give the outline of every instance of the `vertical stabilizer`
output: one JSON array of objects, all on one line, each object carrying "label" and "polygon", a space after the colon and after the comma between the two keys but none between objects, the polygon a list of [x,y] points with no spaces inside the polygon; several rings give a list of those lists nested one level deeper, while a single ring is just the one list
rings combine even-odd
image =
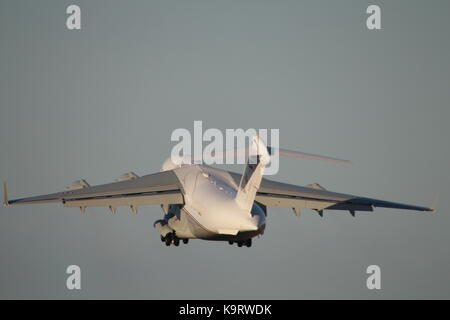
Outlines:
[{"label": "vertical stabilizer", "polygon": [[252,206],[255,199],[256,193],[259,188],[262,178],[264,169],[271,159],[268,151],[266,145],[260,137],[257,135],[252,138],[251,146],[249,150],[249,155],[245,169],[241,179],[238,191],[236,196],[236,200],[239,206],[250,212]]}]

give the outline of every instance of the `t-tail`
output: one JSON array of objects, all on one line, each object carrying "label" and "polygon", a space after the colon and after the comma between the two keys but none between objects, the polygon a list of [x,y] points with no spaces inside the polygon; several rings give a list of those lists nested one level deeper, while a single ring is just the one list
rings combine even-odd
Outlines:
[{"label": "t-tail", "polygon": [[262,180],[264,169],[270,161],[270,156],[266,145],[262,139],[257,135],[253,137],[249,150],[249,154],[246,166],[240,182],[239,188],[236,196],[236,200],[239,206],[249,213],[251,209]]},{"label": "t-tail", "polygon": [[302,158],[325,161],[343,163],[351,163],[350,161],[331,157],[314,154],[295,151],[267,146],[261,138],[257,135],[252,138],[250,148],[242,150],[248,150],[248,158],[246,166],[240,182],[239,188],[236,196],[236,200],[239,206],[249,212],[251,209],[262,180],[264,169],[270,162],[271,156],[276,151],[279,155],[296,158]]}]

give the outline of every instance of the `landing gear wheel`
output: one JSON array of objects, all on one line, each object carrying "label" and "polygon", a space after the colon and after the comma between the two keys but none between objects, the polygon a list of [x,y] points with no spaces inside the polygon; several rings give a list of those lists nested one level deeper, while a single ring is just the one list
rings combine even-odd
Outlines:
[{"label": "landing gear wheel", "polygon": [[235,244],[234,243],[234,242],[230,240],[230,241],[227,242],[231,245]]},{"label": "landing gear wheel", "polygon": [[161,241],[164,242],[165,242],[165,237],[161,235]]},{"label": "landing gear wheel", "polygon": [[188,243],[189,239],[185,238],[186,239],[182,239],[183,243],[186,244]]},{"label": "landing gear wheel", "polygon": [[180,242],[180,239],[177,237],[175,237],[173,241],[173,242],[175,246],[179,246]]},{"label": "landing gear wheel", "polygon": [[170,246],[170,245],[172,242],[173,238],[173,234],[172,233],[168,233],[170,234],[167,234],[165,238],[165,242],[166,246]]},{"label": "landing gear wheel", "polygon": [[238,247],[242,247],[243,243],[242,241],[238,241],[237,243]]},{"label": "landing gear wheel", "polygon": [[252,239],[250,239],[252,238],[248,239],[245,241],[245,245],[248,247],[251,247],[252,243]]}]

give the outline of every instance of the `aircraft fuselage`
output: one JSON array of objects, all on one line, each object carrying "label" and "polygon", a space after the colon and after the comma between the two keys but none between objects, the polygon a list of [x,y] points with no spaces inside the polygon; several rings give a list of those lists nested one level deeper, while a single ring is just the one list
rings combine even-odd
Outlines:
[{"label": "aircraft fuselage", "polygon": [[[186,165],[174,170],[183,187],[185,205],[171,205],[167,208],[163,208],[165,215],[164,219],[155,222],[155,226],[164,238],[168,233],[173,232],[175,236],[181,239],[198,238],[206,240],[226,240],[235,242],[247,240],[264,232],[266,220],[266,214],[262,207],[255,202],[250,210],[243,209],[236,200],[237,191],[239,187],[228,172],[203,165]],[[166,165],[161,170],[174,169]]]}]

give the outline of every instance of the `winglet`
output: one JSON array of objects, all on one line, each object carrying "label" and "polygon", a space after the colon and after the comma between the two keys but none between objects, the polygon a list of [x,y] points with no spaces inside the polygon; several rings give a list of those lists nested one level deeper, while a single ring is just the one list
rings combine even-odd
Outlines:
[{"label": "winglet", "polygon": [[431,212],[434,213],[436,212],[436,208],[439,196],[439,193],[436,193],[433,199],[432,205],[430,209],[431,209]]},{"label": "winglet", "polygon": [[5,181],[3,184],[3,204],[6,206],[10,205],[9,204],[7,189],[7,186]]}]

